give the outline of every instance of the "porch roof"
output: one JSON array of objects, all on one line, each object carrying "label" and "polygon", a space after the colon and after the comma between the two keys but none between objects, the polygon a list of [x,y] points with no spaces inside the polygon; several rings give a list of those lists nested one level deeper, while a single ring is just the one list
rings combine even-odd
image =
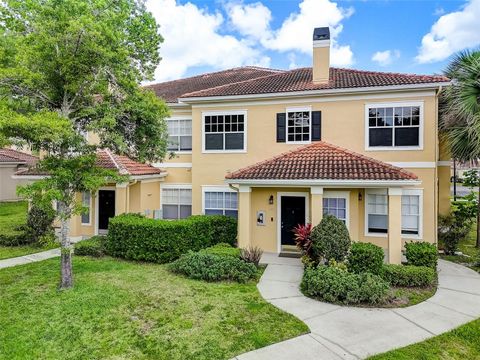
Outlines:
[{"label": "porch roof", "polygon": [[226,176],[226,182],[231,183],[266,183],[295,182],[299,184],[306,184],[318,182],[326,184],[340,182],[355,184],[392,183],[403,184],[419,182],[416,175],[403,169],[349,150],[344,148],[320,141],[281,154],[275,157],[235,171]]}]

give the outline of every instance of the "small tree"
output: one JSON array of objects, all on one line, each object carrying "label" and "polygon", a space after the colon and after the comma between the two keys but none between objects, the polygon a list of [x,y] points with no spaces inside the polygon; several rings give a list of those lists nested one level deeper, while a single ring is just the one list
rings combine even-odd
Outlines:
[{"label": "small tree", "polygon": [[[166,105],[151,92],[139,87],[142,81],[152,79],[154,71],[160,59],[158,49],[162,39],[158,32],[158,25],[141,0],[58,0],[28,1],[6,0],[0,4],[0,145],[17,144],[26,145],[42,154],[37,171],[47,177],[23,188],[20,194],[29,199],[41,198],[45,204],[54,200],[58,203],[58,216],[61,222],[61,288],[73,287],[72,266],[72,249],[69,239],[69,225],[71,217],[82,212],[83,208],[77,198],[79,192],[94,192],[108,181],[126,181],[126,178],[96,165],[96,151],[99,146],[141,161],[159,161],[166,155],[167,133],[164,118],[169,114]],[[90,132],[97,133],[100,142],[95,147],[86,141],[84,134]]]},{"label": "small tree", "polygon": [[351,241],[345,223],[332,215],[325,215],[319,224],[313,228],[311,236],[312,238],[312,254],[317,260],[322,258],[327,261],[333,259],[337,261],[343,261],[347,255],[349,250]]}]

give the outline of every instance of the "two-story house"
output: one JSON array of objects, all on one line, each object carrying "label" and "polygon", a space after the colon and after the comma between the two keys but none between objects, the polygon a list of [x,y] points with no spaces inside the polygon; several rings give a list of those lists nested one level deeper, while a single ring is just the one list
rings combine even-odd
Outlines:
[{"label": "two-story house", "polygon": [[[173,112],[168,124],[171,150],[175,152],[175,157],[153,165],[163,171],[152,176],[139,176],[128,184],[118,184],[110,189],[115,212],[142,212],[148,216],[169,219],[185,218],[192,214],[222,214],[238,217],[238,242],[240,247],[257,246],[268,252],[290,252],[294,247],[292,228],[300,222],[318,224],[324,214],[332,214],[345,222],[353,241],[371,242],[384,248],[389,262],[400,263],[403,243],[409,240],[437,241],[437,215],[449,210],[450,159],[441,155],[438,128],[438,93],[450,83],[446,77],[375,72],[330,67],[330,38],[328,28],[317,28],[313,36],[313,67],[290,70],[277,70],[254,67],[242,67],[148,86],[159,96],[166,100]],[[98,220],[85,222],[79,216],[75,221],[74,236],[85,236],[99,232]],[[85,200],[92,213],[82,217],[87,221],[103,211],[96,198],[86,195]]]}]

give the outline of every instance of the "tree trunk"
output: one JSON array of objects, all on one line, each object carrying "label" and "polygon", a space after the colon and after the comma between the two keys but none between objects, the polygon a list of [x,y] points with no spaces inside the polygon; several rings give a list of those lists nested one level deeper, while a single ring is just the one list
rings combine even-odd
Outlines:
[{"label": "tree trunk", "polygon": [[70,217],[64,217],[61,221],[61,278],[60,289],[67,289],[73,287],[72,257],[72,246],[69,237],[70,223],[69,225]]}]

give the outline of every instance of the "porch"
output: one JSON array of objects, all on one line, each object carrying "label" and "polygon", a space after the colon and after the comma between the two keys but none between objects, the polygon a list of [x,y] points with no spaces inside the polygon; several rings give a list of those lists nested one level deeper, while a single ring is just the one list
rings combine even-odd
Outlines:
[{"label": "porch", "polygon": [[421,184],[416,175],[405,170],[324,142],[316,142],[229,174],[226,178],[227,183],[238,190],[238,214],[239,226],[238,241],[240,247],[257,246],[267,252],[279,253],[294,250],[293,228],[299,224],[311,223],[314,227],[320,222],[325,214],[334,215],[345,223],[352,241],[371,242],[383,248],[386,253],[386,261],[390,263],[400,263],[402,259],[402,248],[406,239],[423,239],[423,190],[417,186]]}]

